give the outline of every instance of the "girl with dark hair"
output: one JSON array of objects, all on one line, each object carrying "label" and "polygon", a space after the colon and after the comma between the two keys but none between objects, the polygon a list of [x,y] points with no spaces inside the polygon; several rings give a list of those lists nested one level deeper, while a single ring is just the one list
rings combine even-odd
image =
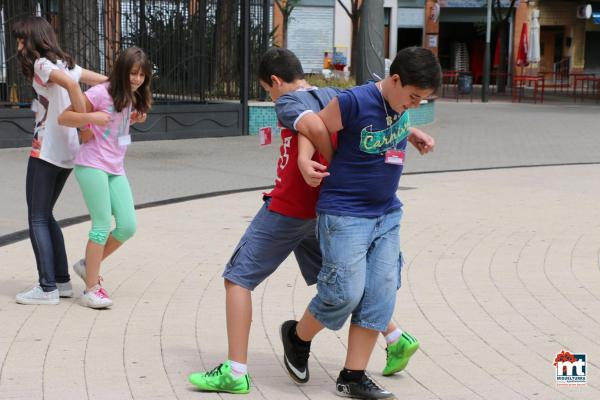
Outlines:
[{"label": "girl with dark hair", "polygon": [[[81,113],[69,107],[59,118],[59,123],[67,126],[80,127],[83,143],[75,161],[75,175],[79,183],[92,220],[92,224],[86,249],[85,258],[79,261],[73,266],[74,271],[86,282],[86,289],[82,297],[82,305],[92,308],[104,308],[112,306],[112,301],[102,286],[99,274],[101,262],[118,248],[136,232],[136,219],[133,198],[123,165],[127,147],[131,142],[128,128],[131,124],[144,122],[151,105],[151,96],[150,85],[152,74],[152,66],[147,56],[140,48],[132,47],[123,51],[116,60],[108,82],[96,86],[85,92],[85,112]],[[111,233],[112,215],[115,217],[116,227]],[[101,120],[100,115],[107,116],[108,120]]]},{"label": "girl with dark hair", "polygon": [[61,49],[51,25],[41,17],[29,16],[20,20],[12,27],[17,40],[17,54],[24,76],[31,81],[37,98],[34,102],[36,114],[32,148],[28,163],[26,183],[26,193],[28,212],[29,233],[36,260],[40,285],[16,295],[16,301],[21,304],[59,304],[59,297],[72,297],[72,292],[67,259],[62,232],[53,215],[54,206],[74,165],[74,160],[79,148],[79,142],[76,129],[60,126],[57,121],[58,115],[71,104],[74,110],[84,111],[84,101],[79,82],[94,85],[106,80],[105,76],[83,69],[77,65],[70,56]]}]

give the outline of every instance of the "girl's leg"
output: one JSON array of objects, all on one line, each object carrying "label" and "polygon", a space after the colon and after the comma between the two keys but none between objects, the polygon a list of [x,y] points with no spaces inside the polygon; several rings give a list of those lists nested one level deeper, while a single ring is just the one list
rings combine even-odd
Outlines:
[{"label": "girl's leg", "polygon": [[102,256],[104,251],[104,245],[96,243],[92,240],[88,240],[85,257],[86,262],[85,266],[86,276],[86,290],[89,290],[93,288],[97,285],[99,281],[99,277],[100,265],[102,260]]},{"label": "girl's leg", "polygon": [[112,212],[115,217],[116,223],[116,228],[110,235],[103,249],[101,260],[103,261],[115,251],[128,239],[135,233],[136,227],[136,222],[134,205],[131,190],[126,176],[109,176],[109,188]]},{"label": "girl's leg", "polygon": [[[70,281],[67,256],[62,231],[52,213],[50,215],[49,225],[54,251],[55,278],[57,283],[65,283]],[[57,175],[56,183],[51,206],[51,211],[53,211],[54,207],[71,172],[71,169],[64,169]]]},{"label": "girl's leg", "polygon": [[109,175],[103,171],[94,168],[75,166],[75,174],[79,184],[92,221],[92,228],[89,233],[89,240],[86,249],[86,289],[92,289],[98,282],[100,265],[111,226],[111,204],[109,186]]},{"label": "girl's leg", "polygon": [[[58,167],[39,159],[30,157],[28,165],[26,184],[26,194],[28,210],[29,233],[36,261],[39,277],[39,283],[44,291],[52,291],[56,289],[55,261],[66,262],[66,255],[64,249],[64,243],[60,229],[52,215],[52,209],[68,176],[68,171],[65,175],[65,169]],[[55,254],[57,249],[60,254]]]},{"label": "girl's leg", "polygon": [[109,188],[112,213],[115,218],[116,226],[110,237],[115,239],[110,241],[111,245],[109,249],[105,249],[105,257],[109,255],[113,252],[123,243],[135,234],[137,227],[137,222],[135,213],[134,202],[130,186],[126,175],[113,175],[109,177]]},{"label": "girl's leg", "polygon": [[113,235],[111,234],[108,239],[104,247],[102,258],[102,262],[104,260],[120,247],[122,243],[115,239]]}]

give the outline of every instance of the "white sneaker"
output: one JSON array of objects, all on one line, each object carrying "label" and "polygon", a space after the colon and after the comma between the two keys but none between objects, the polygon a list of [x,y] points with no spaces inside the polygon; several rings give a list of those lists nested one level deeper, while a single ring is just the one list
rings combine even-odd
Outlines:
[{"label": "white sneaker", "polygon": [[[76,274],[82,279],[85,284],[86,282],[86,266],[85,259],[80,259],[79,261],[75,263],[72,267]],[[99,286],[101,284],[103,280],[102,276],[99,275],[97,284],[98,282]]]},{"label": "white sneaker", "polygon": [[81,259],[75,263],[72,267],[74,271],[84,282],[85,284],[86,278],[86,268],[85,259]]},{"label": "white sneaker", "polygon": [[72,285],[70,281],[69,282],[61,283],[56,283],[59,292],[59,296],[64,298],[68,298],[73,297],[73,294]]},{"label": "white sneaker", "polygon": [[25,292],[18,293],[15,298],[16,302],[20,304],[31,305],[59,305],[59,293],[58,289],[50,292],[44,292],[40,286],[37,286]]},{"label": "white sneaker", "polygon": [[81,299],[82,305],[88,307],[96,309],[105,308],[112,306],[113,304],[112,300],[111,300],[103,287],[97,285],[93,290],[85,292],[84,293]]}]

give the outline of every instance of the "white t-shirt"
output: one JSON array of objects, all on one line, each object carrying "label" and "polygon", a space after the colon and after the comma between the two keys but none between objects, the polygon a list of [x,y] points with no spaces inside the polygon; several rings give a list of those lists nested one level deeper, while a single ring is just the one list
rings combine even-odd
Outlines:
[{"label": "white t-shirt", "polygon": [[79,148],[77,129],[59,125],[57,120],[59,115],[71,105],[67,90],[59,85],[48,81],[53,70],[62,70],[74,81],[79,82],[82,70],[79,66],[69,70],[66,64],[59,59],[56,64],[45,58],[35,60],[34,70],[33,88],[37,94],[36,119],[31,153],[31,157],[39,158],[50,163],[63,168],[73,168],[74,160]]}]

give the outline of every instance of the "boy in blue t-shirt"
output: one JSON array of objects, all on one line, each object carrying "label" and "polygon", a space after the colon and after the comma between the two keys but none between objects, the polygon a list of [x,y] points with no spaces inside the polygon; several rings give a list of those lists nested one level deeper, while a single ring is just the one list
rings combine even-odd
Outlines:
[{"label": "boy in blue t-shirt", "polygon": [[[401,259],[399,233],[402,205],[396,194],[403,167],[406,145],[409,140],[423,155],[434,148],[434,139],[416,128],[410,128],[407,109],[419,107],[421,100],[431,95],[441,85],[441,68],[434,54],[425,48],[412,47],[400,51],[390,67],[390,76],[379,82],[356,87],[341,93],[318,114],[324,124],[314,119],[310,131],[320,131],[322,135],[338,132],[338,148],[328,169],[329,175],[323,181],[317,206],[318,217],[317,226],[323,260],[323,265],[318,277],[317,294],[312,300],[300,321],[286,321],[281,328],[286,368],[301,377],[308,374],[307,358],[301,356],[303,349],[324,326],[333,330],[340,329],[348,317],[352,315],[346,361],[336,383],[336,392],[343,396],[366,399],[382,399],[393,398],[393,394],[379,387],[364,373],[379,332],[384,332],[392,316],[399,282]],[[300,135],[298,165],[308,183],[317,181],[323,170],[310,160],[315,148]],[[314,144],[323,154],[329,150],[320,148],[326,141],[320,140]]]}]

